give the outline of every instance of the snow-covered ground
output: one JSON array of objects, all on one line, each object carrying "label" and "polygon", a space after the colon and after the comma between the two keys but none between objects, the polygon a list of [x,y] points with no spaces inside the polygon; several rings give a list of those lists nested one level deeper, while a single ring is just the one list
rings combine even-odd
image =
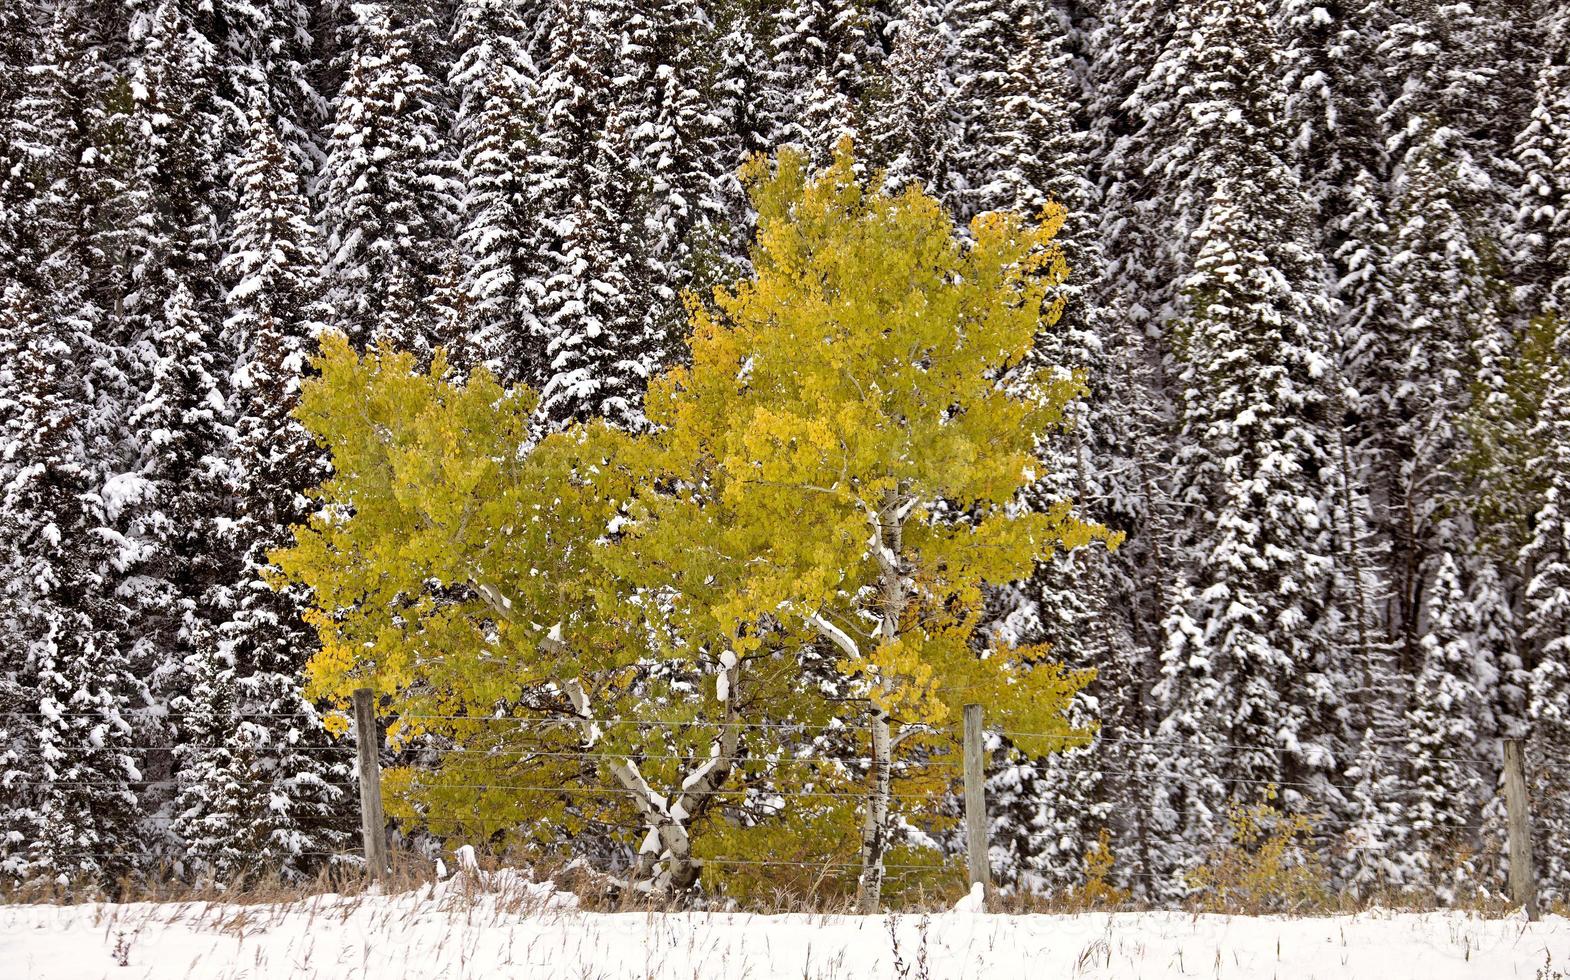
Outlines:
[{"label": "snow-covered ground", "polygon": [[417,980],[421,978],[680,978],[684,980],[802,980],[806,978],[1118,978],[1348,978],[1444,980],[1467,978],[1570,978],[1570,919],[1555,916],[1530,925],[1520,919],[1487,920],[1460,913],[1404,914],[1374,912],[1342,917],[1291,919],[1152,913],[1008,916],[953,912],[930,916],[865,917],[804,915],[593,913],[575,909],[569,897],[538,891],[519,901],[518,892],[472,900],[431,890],[376,899],[328,896],[288,905],[158,904],[0,907],[0,977],[17,980],[329,978],[333,980]]}]

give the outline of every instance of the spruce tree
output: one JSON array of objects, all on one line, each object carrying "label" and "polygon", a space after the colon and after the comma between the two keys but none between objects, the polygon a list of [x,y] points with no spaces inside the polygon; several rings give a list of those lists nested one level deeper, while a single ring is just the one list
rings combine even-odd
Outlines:
[{"label": "spruce tree", "polygon": [[[1514,357],[1515,329],[1509,321],[1510,296],[1501,284],[1498,247],[1508,210],[1503,190],[1513,184],[1513,164],[1503,150],[1526,123],[1525,78],[1518,78],[1515,20],[1521,5],[1486,2],[1453,8],[1412,0],[1370,6],[1381,33],[1378,54],[1390,99],[1379,116],[1391,162],[1387,219],[1391,227],[1389,261],[1384,265],[1392,309],[1382,332],[1389,352],[1366,378],[1365,387],[1378,395],[1371,408],[1374,453],[1380,461],[1372,495],[1388,502],[1377,518],[1389,541],[1390,588],[1396,605],[1390,626],[1404,671],[1418,670],[1424,578],[1441,553],[1462,554],[1473,539],[1490,531],[1469,520],[1465,490],[1455,482],[1453,460],[1467,451],[1467,439],[1454,422],[1467,412],[1504,398],[1504,372]],[[1449,301],[1432,302],[1440,289]]]},{"label": "spruce tree", "polygon": [[1144,327],[1165,314],[1179,273],[1173,264],[1171,249],[1186,240],[1182,233],[1168,235],[1166,223],[1178,217],[1169,211],[1157,216],[1164,203],[1161,169],[1155,158],[1177,135],[1171,126],[1178,110],[1172,104],[1171,86],[1160,82],[1165,48],[1176,32],[1174,5],[1136,0],[1112,12],[1096,33],[1094,127],[1105,206],[1105,245],[1113,263],[1109,270],[1133,322]]},{"label": "spruce tree", "polygon": [[0,340],[6,356],[0,375],[5,382],[4,495],[0,500],[0,575],[0,627],[7,645],[0,677],[0,725],[6,730],[0,782],[6,789],[6,804],[0,811],[0,871],[12,880],[53,879],[62,884],[104,883],[142,863],[144,850],[136,834],[140,806],[134,790],[142,766],[131,724],[136,685],[122,646],[106,627],[120,615],[104,579],[111,567],[85,429],[93,413],[81,365],[94,349],[80,322],[47,317],[39,300],[16,284],[6,290],[0,312]]},{"label": "spruce tree", "polygon": [[[1399,641],[1402,667],[1416,670],[1424,576],[1436,554],[1459,549],[1471,535],[1454,505],[1458,492],[1453,461],[1466,447],[1457,424],[1475,393],[1492,398],[1500,397],[1510,341],[1500,307],[1501,296],[1479,243],[1482,232],[1473,195],[1486,187],[1457,144],[1460,136],[1446,127],[1428,128],[1397,168],[1393,182],[1390,258],[1387,268],[1393,317],[1386,331],[1386,354],[1369,377],[1380,400],[1375,406],[1379,457],[1387,461],[1377,493],[1388,502],[1380,518],[1391,541],[1392,586],[1396,607],[1392,629]],[[1433,295],[1448,295],[1447,303],[1434,304]]]},{"label": "spruce tree", "polygon": [[[1182,613],[1192,625],[1173,635],[1165,695],[1170,713],[1163,731],[1192,735],[1202,719],[1227,718],[1222,740],[1245,747],[1230,754],[1225,773],[1250,785],[1323,774],[1338,749],[1335,712],[1341,698],[1326,663],[1332,637],[1326,635],[1321,593],[1329,569],[1320,503],[1330,495],[1324,481],[1335,466],[1316,421],[1323,417],[1324,397],[1320,379],[1330,363],[1319,344],[1326,319],[1312,265],[1245,230],[1262,222],[1242,218],[1240,202],[1255,199],[1255,189],[1234,193],[1225,184],[1216,191],[1189,286],[1193,313],[1176,338],[1185,387],[1184,428],[1178,459],[1178,500],[1195,509],[1183,536],[1197,560],[1190,578],[1196,591]],[[1312,809],[1329,801],[1291,791],[1285,798]]]},{"label": "spruce tree", "polygon": [[1017,87],[1030,83],[1011,74],[1011,64],[1020,50],[1017,25],[1021,14],[1010,0],[964,0],[949,7],[949,21],[952,34],[952,93],[949,100],[949,112],[959,130],[958,149],[963,159],[959,168],[967,191],[959,214],[966,215],[1010,206],[1029,206],[1029,201],[1002,201],[1002,195],[1008,193],[992,182],[1011,170],[995,166],[1010,133],[1018,131],[1018,123],[1004,111]]},{"label": "spruce tree", "polygon": [[896,6],[895,17],[888,29],[893,34],[881,91],[874,100],[867,125],[870,149],[877,162],[885,168],[889,186],[896,190],[912,183],[953,207],[964,195],[967,181],[959,163],[963,150],[963,130],[956,103],[957,88],[952,74],[958,43],[939,6],[927,0],[906,0]]},{"label": "spruce tree", "polygon": [[607,175],[634,194],[625,195],[616,250],[634,258],[637,266],[627,272],[645,298],[638,324],[643,357],[652,368],[663,363],[674,348],[683,315],[679,295],[694,282],[696,249],[712,236],[721,216],[719,203],[710,197],[711,186],[743,161],[721,157],[720,131],[704,110],[702,53],[710,43],[712,27],[702,6],[681,0],[659,0],[632,11],[621,22],[616,75],[621,94],[608,115],[604,143]]},{"label": "spruce tree", "polygon": [[448,82],[459,99],[455,127],[464,186],[457,250],[465,265],[461,280],[467,310],[451,354],[458,363],[483,363],[502,380],[539,382],[544,372],[544,337],[535,311],[542,288],[543,258],[539,253],[538,202],[530,197],[529,169],[538,131],[538,108],[534,100],[535,68],[526,50],[527,26],[511,4],[475,0],[460,7],[455,43],[458,54]]},{"label": "spruce tree", "polygon": [[185,660],[190,687],[172,703],[180,715],[179,786],[173,829],[185,844],[191,871],[227,882],[263,869],[295,876],[320,863],[320,856],[342,843],[346,759],[330,754],[315,708],[301,697],[301,671],[313,645],[300,616],[307,599],[296,590],[273,591],[264,580],[270,550],[289,542],[288,527],[305,522],[310,509],[303,492],[322,478],[325,466],[308,436],[291,416],[311,345],[311,275],[316,237],[288,152],[264,115],[253,109],[246,152],[233,180],[238,205],[220,268],[226,282],[224,334],[234,360],[229,404],[232,435],[224,451],[225,497],[217,542],[224,560],[223,575],[206,596],[213,624]]},{"label": "spruce tree", "polygon": [[[112,452],[105,461],[106,509],[122,545],[115,589],[131,609],[118,631],[138,679],[154,702],[165,707],[183,695],[191,682],[186,665],[214,628],[208,593],[223,577],[223,556],[216,537],[224,488],[220,453],[227,440],[227,361],[220,338],[217,286],[209,272],[216,259],[215,226],[221,200],[214,187],[220,151],[213,50],[185,9],[166,1],[133,14],[127,99],[117,112],[126,171],[114,202],[123,230],[119,241],[128,278],[109,323],[113,355],[123,370]],[[171,789],[173,761],[164,747],[175,737],[175,727],[152,713],[135,734],[149,749],[144,806],[162,815]],[[150,842],[162,835],[162,820],[146,829]]]},{"label": "spruce tree", "polygon": [[1531,84],[1518,75],[1522,67],[1514,47],[1520,33],[1513,28],[1526,7],[1508,0],[1483,0],[1455,7],[1430,0],[1383,0],[1368,4],[1374,15],[1368,26],[1379,32],[1378,54],[1389,98],[1381,115],[1389,148],[1397,162],[1421,150],[1428,129],[1442,125],[1457,134],[1453,148],[1460,160],[1487,176],[1504,177],[1509,156],[1494,149],[1507,147],[1524,122],[1528,104],[1521,97]]},{"label": "spruce tree", "polygon": [[1534,846],[1539,884],[1546,895],[1570,895],[1570,850],[1565,845],[1566,813],[1570,811],[1570,779],[1562,762],[1570,748],[1570,618],[1570,353],[1565,350],[1563,328],[1555,319],[1546,322],[1554,341],[1553,356],[1548,363],[1544,396],[1532,432],[1536,453],[1528,466],[1542,477],[1544,485],[1529,539],[1521,550],[1520,562],[1526,573],[1522,610],[1524,637],[1530,652],[1525,694],[1529,729],[1529,779],[1534,808]]},{"label": "spruce tree", "polygon": [[790,143],[802,146],[820,160],[826,160],[839,138],[861,132],[863,99],[869,83],[869,70],[876,64],[869,13],[860,0],[786,0],[774,15],[768,112],[776,127],[767,139],[771,146]]},{"label": "spruce tree", "polygon": [[1286,155],[1281,96],[1262,82],[1259,64],[1279,65],[1280,52],[1262,4],[1243,0],[1210,0],[1186,11],[1155,77],[1173,86],[1167,117],[1190,120],[1183,134],[1154,159],[1166,179],[1174,234],[1191,236],[1193,257],[1180,294],[1182,316],[1169,325],[1183,403],[1173,491],[1181,516],[1182,589],[1169,609],[1163,680],[1158,692],[1164,711],[1162,736],[1195,744],[1183,784],[1161,790],[1187,824],[1181,833],[1190,845],[1214,838],[1227,797],[1253,799],[1262,785],[1288,782],[1281,799],[1288,808],[1317,811],[1337,801],[1325,781],[1344,745],[1339,711],[1345,692],[1329,658],[1339,639],[1329,629],[1323,596],[1330,569],[1323,502],[1331,497],[1335,464],[1323,426],[1333,360],[1326,339],[1329,311],[1322,265],[1304,234],[1306,203]]},{"label": "spruce tree", "polygon": [[315,168],[322,157],[316,134],[328,120],[329,107],[315,86],[310,67],[317,38],[313,34],[322,5],[296,0],[244,0],[222,5],[221,15],[208,17],[204,32],[215,44],[217,95],[230,115],[227,124],[237,130],[235,143],[242,149],[245,141],[240,120],[249,106],[261,104],[298,166]]},{"label": "spruce tree", "polygon": [[[116,557],[92,451],[100,420],[85,366],[101,355],[90,320],[54,303],[80,296],[78,283],[60,282],[66,270],[47,262],[42,283],[9,282],[0,295],[0,447],[0,634],[6,650],[0,657],[0,783],[7,799],[0,809],[0,873],[13,882],[42,879],[65,885],[101,885],[144,864],[147,850],[137,833],[141,807],[135,792],[145,758],[135,751],[134,719],[141,692],[124,648],[112,628],[124,616],[111,583]],[[49,197],[65,161],[58,157],[45,163],[38,175]],[[59,200],[44,200],[46,212],[61,206]]]},{"label": "spruce tree", "polygon": [[538,315],[547,338],[541,410],[552,423],[598,416],[628,427],[639,425],[641,392],[657,355],[637,304],[645,280],[636,253],[622,246],[646,240],[647,229],[629,225],[641,187],[627,165],[629,119],[614,117],[602,96],[619,68],[622,11],[612,5],[562,2],[552,12],[555,34],[540,84],[541,135],[532,178],[545,232],[540,246],[547,260]]},{"label": "spruce tree", "polygon": [[1397,763],[1389,754],[1389,743],[1373,729],[1364,731],[1345,774],[1350,785],[1343,854],[1339,855],[1335,871],[1337,880],[1358,898],[1380,894],[1410,886],[1420,878],[1411,854],[1403,846],[1407,821],[1402,774]]},{"label": "spruce tree", "polygon": [[1560,316],[1570,316],[1570,11],[1558,4],[1547,4],[1540,27],[1541,55],[1537,65],[1529,120],[1515,141],[1514,156],[1521,171],[1512,234],[1517,254],[1513,257],[1523,268],[1527,308],[1557,311]]},{"label": "spruce tree", "polygon": [[1407,779],[1404,846],[1428,885],[1453,898],[1455,885],[1475,874],[1475,869],[1446,866],[1472,838],[1469,829],[1481,811],[1484,784],[1471,761],[1485,741],[1487,719],[1486,686],[1489,681],[1486,649],[1478,645],[1477,624],[1471,620],[1469,598],[1461,577],[1461,566],[1451,554],[1442,555],[1425,596],[1424,633],[1420,643],[1422,661],[1415,676],[1406,717],[1408,736],[1405,767]]},{"label": "spruce tree", "polygon": [[120,258],[126,245],[123,200],[129,171],[121,93],[102,57],[118,21],[67,7],[55,10],[45,26],[26,88],[18,93],[8,141],[13,157],[5,186],[7,205],[26,221],[0,225],[7,256],[19,274],[0,293],[0,335],[6,396],[0,466],[3,587],[5,653],[0,656],[7,748],[4,864],[7,874],[99,885],[146,863],[150,843],[137,835],[143,807],[136,794],[148,757],[134,750],[146,697],[145,673],[122,632],[129,617],[120,583],[140,548],[115,529],[124,483],[114,477],[120,422],[126,409],[125,356],[114,315],[127,286]]},{"label": "spruce tree", "polygon": [[[1104,648],[1093,689],[1105,733],[1119,739],[1097,747],[1092,765],[1118,773],[1103,778],[1101,792],[1120,802],[1111,816],[1114,853],[1139,871],[1128,883],[1143,894],[1173,897],[1184,894],[1182,879],[1169,872],[1186,858],[1176,836],[1180,815],[1163,790],[1184,764],[1169,747],[1142,744],[1156,738],[1164,710],[1155,696],[1169,615],[1182,605],[1184,552],[1175,538],[1187,512],[1170,501],[1171,472],[1178,414],[1168,335],[1155,327],[1176,269],[1158,200],[1163,184],[1149,162],[1166,137],[1155,120],[1165,116],[1164,96],[1147,103],[1139,82],[1152,73],[1173,25],[1173,5],[1134,3],[1114,8],[1085,36],[1090,83],[1084,107],[1089,135],[1069,134],[1060,151],[1083,147],[1086,170],[1054,166],[1051,178],[1068,200],[1089,211],[1089,222],[1068,224],[1064,240],[1080,252],[1072,264],[1084,294],[1080,308],[1097,343],[1064,345],[1080,352],[1095,384],[1069,442],[1077,446],[1075,471],[1089,475],[1071,489],[1104,523],[1128,533],[1128,542],[1088,577],[1106,598],[1099,611]],[[1054,15],[1036,36],[1052,43],[1067,69],[1065,18]],[[1073,188],[1075,172],[1089,173],[1089,187]],[[1046,103],[1052,95],[1044,89],[1030,101]],[[1064,578],[1059,585],[1073,588],[1077,581]]]},{"label": "spruce tree", "polygon": [[1360,726],[1369,737],[1392,738],[1399,734],[1400,703],[1392,704],[1387,692],[1406,685],[1396,676],[1382,610],[1389,593],[1388,540],[1383,534],[1375,497],[1381,474],[1388,472],[1376,424],[1382,388],[1381,366],[1388,361],[1394,300],[1388,276],[1390,245],[1384,177],[1389,168],[1379,114],[1386,95],[1375,50],[1384,18],[1377,3],[1350,7],[1324,6],[1304,0],[1282,0],[1276,11],[1286,52],[1285,118],[1304,193],[1323,217],[1319,246],[1331,265],[1335,352],[1340,383],[1333,392],[1328,426],[1339,467],[1332,511],[1334,573],[1331,606],[1351,647],[1342,671],[1353,680]]},{"label": "spruce tree", "polygon": [[[1031,355],[1035,363],[1084,375],[1091,392],[1068,410],[1072,424],[1062,438],[1043,445],[1042,478],[1025,495],[1030,506],[1043,511],[1066,500],[1117,529],[1133,524],[1118,502],[1129,500],[1130,434],[1142,429],[1142,404],[1130,387],[1140,372],[1139,356],[1117,357],[1113,350],[1130,339],[1110,307],[1089,135],[1084,127],[1082,94],[1074,74],[1069,21],[1062,11],[1015,4],[1006,32],[1001,81],[967,77],[965,88],[999,101],[967,108],[994,133],[986,151],[971,143],[970,207],[1034,212],[1050,201],[1065,209],[1064,228],[1057,236],[1070,272],[1058,291],[1064,303],[1063,316],[1039,337]],[[1141,700],[1137,645],[1116,619],[1113,592],[1130,559],[1120,552],[1084,551],[1060,555],[1040,564],[1021,592],[1039,625],[1035,639],[1049,643],[1064,663],[1078,667],[1096,666],[1103,674],[1077,699],[1076,712],[1101,719],[1105,732],[1126,737],[1140,730],[1131,709]],[[1129,770],[1120,743],[1108,743],[1086,750],[1052,755],[1037,763],[1033,787],[1018,804],[1039,811],[1019,824],[1031,832],[1010,843],[1045,880],[1065,885],[1083,876],[1085,855],[1114,811],[1106,804],[1119,777],[1105,774]],[[968,71],[986,70],[971,52],[964,58]],[[982,23],[967,32],[983,44]],[[1004,14],[987,9],[985,23]]]},{"label": "spruce tree", "polygon": [[23,276],[32,274],[28,267],[36,263],[37,256],[32,244],[36,219],[33,202],[39,192],[27,142],[29,126],[26,121],[18,118],[23,91],[22,79],[32,64],[34,43],[34,11],[29,3],[10,4],[0,15],[0,118],[6,121],[0,125],[0,274],[7,283],[17,283]]},{"label": "spruce tree", "polygon": [[755,152],[767,152],[772,146],[771,137],[781,122],[772,117],[770,110],[778,96],[767,88],[774,77],[771,69],[769,44],[771,24],[764,5],[720,3],[711,11],[714,21],[714,47],[709,64],[709,79],[706,104],[722,125],[722,136],[733,149],[727,155],[739,160]]},{"label": "spruce tree", "polygon": [[769,84],[773,76],[770,70],[768,20],[759,7],[727,3],[714,6],[711,56],[707,59],[704,104],[710,122],[708,138],[711,178],[705,195],[712,213],[709,225],[700,228],[694,242],[693,263],[694,285],[699,286],[731,277],[745,269],[754,215],[736,174],[742,162],[754,153],[769,152],[774,146],[768,141],[777,124],[770,116]]},{"label": "spruce tree", "polygon": [[324,320],[358,344],[386,338],[410,349],[429,351],[446,339],[437,335],[434,313],[426,301],[442,272],[456,205],[452,162],[448,159],[437,84],[418,61],[416,31],[379,4],[356,4],[355,44],[345,82],[335,102],[334,120],[319,186],[320,222],[324,235]]}]

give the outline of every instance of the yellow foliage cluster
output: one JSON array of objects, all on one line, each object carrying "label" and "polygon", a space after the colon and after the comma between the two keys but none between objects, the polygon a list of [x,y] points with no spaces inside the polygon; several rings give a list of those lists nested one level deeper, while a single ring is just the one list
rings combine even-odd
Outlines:
[{"label": "yellow foliage cluster", "polygon": [[[1063,713],[1090,673],[1061,669],[1044,649],[977,646],[983,584],[1021,580],[1055,550],[1118,538],[1075,517],[1067,501],[1040,511],[1018,505],[1041,471],[1040,453],[1085,379],[1034,362],[1035,337],[1056,320],[1065,265],[1053,240],[1063,216],[981,215],[963,232],[935,200],[914,189],[891,196],[858,179],[849,143],[814,177],[796,152],[750,162],[743,174],[759,216],[752,277],[689,300],[691,359],[650,381],[644,434],[587,424],[541,433],[532,391],[503,387],[483,369],[460,381],[439,356],[424,370],[410,354],[383,348],[357,353],[340,337],[326,337],[297,414],[332,455],[333,475],[316,493],[321,511],[276,558],[280,579],[310,588],[321,649],[306,671],[310,694],[342,708],[354,687],[374,687],[395,743],[449,746],[436,775],[428,765],[388,773],[389,812],[442,834],[494,841],[567,838],[592,821],[636,826],[625,799],[564,791],[608,784],[607,760],[635,760],[651,785],[674,786],[716,747],[714,721],[737,717],[817,726],[870,702],[927,731],[905,740],[897,789],[942,788],[947,777],[919,767],[964,702],[985,702],[992,723],[1041,734],[1020,747],[1043,754],[1086,742]],[[854,792],[850,775],[777,763],[792,736],[751,728],[737,748],[736,776],[714,796],[709,841],[733,854],[822,848],[853,806],[758,806],[734,787]],[[822,623],[843,624],[835,677],[803,685],[804,655],[822,647]],[[576,685],[596,721],[593,758],[580,753],[587,729],[559,722],[578,711],[566,693]],[[899,609],[880,608],[872,598],[891,567],[901,576]],[[734,654],[741,688],[720,699],[717,674]],[[742,849],[735,835],[756,834],[766,842]]]},{"label": "yellow foliage cluster", "polygon": [[[1054,238],[1064,216],[1052,208],[1038,224],[1015,214],[983,214],[962,235],[941,205],[915,187],[891,196],[859,181],[848,141],[826,171],[810,178],[803,156],[789,151],[752,161],[742,172],[759,215],[753,277],[692,302],[691,360],[652,381],[646,405],[666,474],[719,493],[727,521],[707,527],[704,542],[724,559],[745,564],[746,572],[726,601],[728,615],[743,623],[764,610],[819,615],[843,624],[868,624],[880,569],[868,537],[891,496],[908,502],[900,557],[914,585],[896,636],[841,664],[881,705],[915,721],[941,725],[967,700],[987,703],[997,722],[1057,737],[1071,736],[1060,709],[1089,677],[1054,670],[1039,650],[997,650],[978,658],[973,647],[981,584],[1021,580],[1056,549],[1116,539],[1102,528],[1079,521],[1066,501],[1043,512],[1023,511],[1016,503],[1040,469],[1039,444],[1062,424],[1066,406],[1084,391],[1083,378],[1031,362],[1035,338],[1060,314],[1056,291],[1067,271]],[[664,500],[664,517],[691,501]]]},{"label": "yellow foliage cluster", "polygon": [[1303,912],[1324,906],[1329,897],[1328,876],[1311,843],[1314,821],[1304,814],[1287,814],[1273,805],[1274,792],[1267,792],[1265,799],[1248,805],[1234,799],[1227,810],[1228,840],[1210,853],[1205,864],[1188,874],[1188,884],[1197,891],[1199,904],[1206,911],[1250,914]]},{"label": "yellow foliage cluster", "polygon": [[1112,848],[1110,830],[1102,828],[1094,845],[1086,851],[1084,858],[1085,872],[1085,881],[1071,897],[1071,905],[1082,910],[1117,907],[1129,899],[1129,892],[1109,883],[1109,879],[1115,864],[1115,855]]}]

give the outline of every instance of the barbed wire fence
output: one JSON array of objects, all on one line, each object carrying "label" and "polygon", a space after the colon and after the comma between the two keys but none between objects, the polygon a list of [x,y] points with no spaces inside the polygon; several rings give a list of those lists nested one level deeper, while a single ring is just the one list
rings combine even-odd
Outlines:
[{"label": "barbed wire fence", "polygon": [[[933,793],[888,792],[890,802],[940,806],[957,804],[968,884],[993,889],[988,853],[993,837],[986,786],[993,749],[1001,740],[1072,743],[1083,751],[1084,736],[985,728],[982,706],[966,706],[959,759],[935,755],[896,764],[910,769],[959,771],[962,790]],[[337,850],[300,850],[294,856],[360,861],[374,879],[390,866],[386,818],[381,798],[380,737],[370,690],[356,691],[352,745],[248,745],[244,749],[257,755],[314,752],[356,756],[348,778],[316,780],[358,804],[362,847],[359,855]],[[1502,761],[1494,757],[1428,756],[1429,761],[1501,771],[1511,899],[1533,919],[1538,916],[1524,745],[1521,739],[1505,739]],[[439,722],[559,730],[589,722],[603,731],[625,726],[643,729],[721,730],[731,728],[779,734],[860,734],[856,726],[840,719],[827,724],[634,718],[586,719],[573,716],[501,717],[413,713],[399,716],[404,722]],[[634,758],[641,762],[694,762],[692,755],[653,752],[632,754],[593,748],[474,749],[454,746],[422,746],[416,751],[422,760],[515,759],[520,763],[548,759],[593,763]],[[570,798],[634,797],[640,791],[616,786],[445,781],[438,769],[433,780],[413,779],[405,788],[420,791],[460,790],[513,795],[535,794]],[[782,809],[786,800],[868,800],[868,791],[743,787],[715,789],[702,794],[716,801],[765,811]],[[1093,746],[1153,750],[1275,753],[1280,746],[1097,734]],[[860,861],[722,857],[699,858],[699,864],[741,868],[804,868],[819,871],[861,871]],[[1226,778],[1226,786],[1353,794],[1359,787],[1322,777],[1313,780]],[[736,763],[763,763],[771,770],[790,766],[870,769],[868,761],[831,757],[788,756],[761,760],[738,758]],[[1364,739],[1361,756],[1399,765],[1409,759],[1413,740],[1396,738]],[[59,753],[171,753],[174,746],[107,742],[93,745],[52,744]],[[1077,763],[1064,770],[1083,776],[1149,778],[1149,771]],[[57,788],[128,788],[123,780],[50,780]],[[881,867],[891,876],[933,873],[935,865],[885,862]],[[1062,836],[1059,830],[1014,834],[1014,842],[1048,841]],[[1121,869],[1119,879],[1171,880],[1170,874]],[[1340,842],[1340,852],[1384,852],[1388,845]],[[123,859],[123,853],[71,851],[70,858]],[[1480,821],[1445,826],[1447,831],[1475,833],[1490,825]],[[1200,778],[1166,770],[1161,777],[1176,783],[1198,784]],[[183,743],[186,750],[233,750],[235,745]],[[1570,773],[1570,763],[1543,762],[1533,768]],[[17,717],[56,718],[75,713],[12,712]],[[253,711],[249,718],[299,717]]]}]

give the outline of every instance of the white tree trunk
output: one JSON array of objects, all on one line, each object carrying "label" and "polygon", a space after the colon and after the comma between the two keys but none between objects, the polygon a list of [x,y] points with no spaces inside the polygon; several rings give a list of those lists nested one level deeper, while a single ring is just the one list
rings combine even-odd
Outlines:
[{"label": "white tree trunk", "polygon": [[[686,777],[674,802],[650,788],[636,763],[627,757],[612,758],[607,766],[619,787],[629,793],[645,824],[646,830],[634,868],[633,881],[648,881],[651,888],[685,890],[695,884],[702,867],[692,858],[689,820],[704,796],[715,793],[732,771],[739,738],[738,698],[741,664],[735,653],[727,648],[721,655],[716,691],[724,708],[724,723],[711,743],[710,756]],[[555,681],[557,686],[568,698],[574,713],[570,719],[587,747],[597,744],[602,731],[593,717],[586,688],[578,677]],[[501,617],[515,623],[519,620],[510,600],[493,586],[470,580],[477,593]],[[539,643],[542,653],[555,662],[565,662],[570,651],[557,623]]]},{"label": "white tree trunk", "polygon": [[886,873],[884,859],[887,849],[892,758],[890,731],[887,712],[875,707],[871,721],[872,763],[872,784],[869,792],[863,824],[861,855],[861,874],[858,891],[859,908],[863,913],[872,914],[880,910],[882,888]]},{"label": "white tree trunk", "polygon": [[[637,764],[628,758],[613,758],[607,765],[620,788],[628,791],[645,824],[645,833],[633,868],[632,881],[658,891],[684,891],[696,884],[702,865],[692,855],[689,821],[705,797],[719,790],[732,772],[740,732],[737,704],[741,669],[740,660],[728,649],[721,655],[721,669],[717,679],[717,692],[724,707],[723,723],[711,743],[709,757],[684,778],[679,792],[672,800],[657,792],[646,782]],[[575,678],[557,683],[574,707],[574,721],[586,743],[593,746],[601,732],[591,713],[586,692],[580,680]],[[559,637],[551,637],[547,642],[560,642]]]},{"label": "white tree trunk", "polygon": [[[871,781],[864,820],[861,855],[861,875],[858,891],[859,905],[863,913],[876,913],[881,908],[881,891],[886,876],[885,859],[889,838],[893,741],[887,711],[874,704],[871,721]],[[914,503],[896,491],[890,491],[875,510],[867,509],[873,532],[869,543],[879,568],[880,643],[890,643],[898,638],[901,620],[907,601],[907,589],[900,558],[902,546],[902,524]],[[887,693],[888,679],[880,678],[879,683]]]},{"label": "white tree trunk", "polygon": [[[721,657],[721,669],[717,677],[717,693],[724,708],[721,727],[711,742],[709,757],[685,777],[674,800],[661,807],[640,808],[649,827],[635,867],[635,880],[648,880],[658,890],[685,891],[695,884],[701,872],[701,862],[692,857],[689,823],[703,799],[723,786],[733,768],[740,734],[737,694],[740,681],[740,661],[732,651],[726,650]],[[650,802],[663,802],[663,798],[650,793]]]}]

